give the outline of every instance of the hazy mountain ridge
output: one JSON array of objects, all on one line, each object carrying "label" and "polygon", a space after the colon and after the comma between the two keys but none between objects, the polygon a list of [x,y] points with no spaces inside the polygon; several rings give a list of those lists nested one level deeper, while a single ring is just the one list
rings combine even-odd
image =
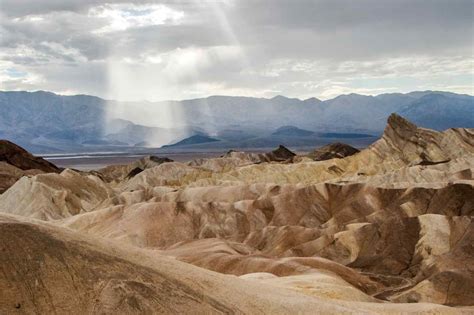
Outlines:
[{"label": "hazy mountain ridge", "polygon": [[441,130],[458,126],[472,127],[472,123],[474,119],[474,107],[473,98],[471,97],[461,95],[459,96],[453,97],[448,94],[432,93],[423,96],[412,103],[404,106],[398,113],[417,124],[428,128]]},{"label": "hazy mountain ridge", "polygon": [[[310,145],[323,144],[324,134],[339,133],[353,133],[377,135],[382,132],[386,119],[392,112],[396,112],[421,126],[441,130],[452,127],[474,127],[474,96],[445,92],[424,91],[420,92],[383,94],[375,96],[348,94],[324,101],[313,98],[303,100],[278,96],[270,99],[232,96],[212,96],[205,98],[179,101],[159,102],[117,102],[86,95],[64,96],[49,92],[40,91],[36,92],[0,92],[0,136],[13,141],[35,152],[62,151],[96,151],[100,149],[123,148],[146,144],[153,146],[175,143],[199,133],[225,141],[213,145],[251,147],[267,143],[270,147],[288,135],[277,131],[282,127],[290,126],[309,132],[304,134],[297,132],[291,136],[295,145]],[[171,129],[158,126],[161,105],[171,109],[176,115],[176,126]],[[120,119],[109,120],[119,112],[119,108],[136,108]],[[310,132],[316,132],[311,137]]]}]

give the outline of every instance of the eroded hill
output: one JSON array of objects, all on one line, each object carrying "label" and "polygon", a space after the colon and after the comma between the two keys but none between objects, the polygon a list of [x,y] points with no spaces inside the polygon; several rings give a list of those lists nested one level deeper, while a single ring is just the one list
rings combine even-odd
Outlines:
[{"label": "eroded hill", "polygon": [[101,173],[80,173],[70,170],[21,178],[0,197],[0,232],[7,243],[3,245],[1,289],[8,293],[0,305],[0,311],[76,313],[80,309],[92,313],[111,313],[119,309],[129,313],[228,313],[326,313],[456,313],[473,311],[474,291],[474,178],[474,131],[470,129],[451,129],[441,132],[420,128],[399,116],[391,115],[381,139],[359,153],[340,144],[317,151],[325,157],[316,162],[312,156],[297,156],[283,146],[266,154],[231,152],[221,157],[180,163],[154,157],[126,165],[105,168]]}]

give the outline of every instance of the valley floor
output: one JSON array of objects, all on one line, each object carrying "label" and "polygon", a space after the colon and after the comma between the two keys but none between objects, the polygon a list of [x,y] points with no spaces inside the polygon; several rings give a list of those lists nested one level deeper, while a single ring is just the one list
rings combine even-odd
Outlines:
[{"label": "valley floor", "polygon": [[[139,159],[151,155],[148,153],[118,153],[102,154],[92,153],[90,154],[72,154],[56,155],[52,156],[48,155],[43,155],[44,158],[49,161],[60,167],[76,169],[85,171],[96,170],[111,165],[129,164]],[[218,157],[226,153],[225,151],[209,152],[186,152],[166,153],[166,156],[175,161],[180,162],[187,162],[195,159],[204,158],[211,158]]]}]

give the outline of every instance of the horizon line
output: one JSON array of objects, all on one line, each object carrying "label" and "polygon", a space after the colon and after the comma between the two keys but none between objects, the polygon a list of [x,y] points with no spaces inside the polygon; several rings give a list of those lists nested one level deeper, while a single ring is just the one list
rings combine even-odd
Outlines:
[{"label": "horizon line", "polygon": [[95,95],[82,93],[76,94],[63,94],[59,92],[55,92],[46,90],[39,89],[37,90],[0,90],[0,93],[22,92],[27,93],[49,93],[58,96],[71,97],[80,96],[84,96],[98,98],[102,100],[107,101],[129,103],[145,102],[150,103],[179,102],[207,99],[213,97],[247,98],[271,100],[280,97],[296,100],[303,102],[311,99],[315,99],[321,102],[330,101],[342,96],[347,96],[354,95],[370,97],[377,97],[383,95],[389,95],[398,94],[407,95],[413,93],[450,93],[462,96],[474,97],[474,95],[465,93],[461,93],[445,90],[415,90],[408,92],[389,92],[377,94],[367,94],[355,93],[355,92],[340,94],[334,97],[323,100],[314,96],[304,99],[297,97],[291,97],[280,94],[278,94],[272,97],[264,97],[241,95],[234,95],[214,94],[203,97],[189,98],[178,100],[161,100],[157,101],[145,100],[129,100],[107,99],[107,98]]}]

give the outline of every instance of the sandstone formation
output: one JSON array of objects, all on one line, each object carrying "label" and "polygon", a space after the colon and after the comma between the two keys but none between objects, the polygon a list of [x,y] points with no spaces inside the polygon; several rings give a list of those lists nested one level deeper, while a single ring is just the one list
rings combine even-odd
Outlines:
[{"label": "sandstone formation", "polygon": [[[0,304],[0,312],[13,312],[18,304],[26,312],[74,313],[79,309],[91,313],[110,313],[117,309],[129,313],[217,313],[221,312],[266,313],[469,313],[474,311],[474,177],[474,131],[470,129],[451,129],[441,132],[420,128],[396,115],[391,115],[382,138],[358,153],[338,144],[315,152],[314,159],[300,158],[284,147],[265,154],[232,151],[221,157],[181,163],[150,157],[129,165],[108,167],[100,171],[99,176],[66,170],[58,174],[43,174],[21,178],[0,197],[0,222],[0,237],[5,240],[0,290],[10,292]],[[47,288],[49,295],[34,292],[37,285]]]},{"label": "sandstone formation", "polygon": [[154,156],[147,156],[136,161],[132,163],[123,165],[111,165],[106,167],[99,170],[99,174],[103,176],[106,181],[119,181],[124,179],[128,179],[138,174],[144,170],[167,162],[173,162],[171,159]]},{"label": "sandstone formation", "polygon": [[53,173],[41,174],[30,177],[23,177],[19,180],[8,190],[0,196],[0,203],[2,212],[35,218],[45,220],[53,220],[71,216],[76,214],[93,210],[103,201],[113,195],[113,191],[98,177],[91,175],[85,176],[73,170],[67,169],[59,174]]},{"label": "sandstone formation", "polygon": [[246,159],[255,163],[270,162],[283,162],[288,160],[297,155],[281,144],[278,148],[270,152],[264,153],[249,153],[233,151],[229,151],[224,157],[238,157],[242,159]]},{"label": "sandstone formation", "polygon": [[58,172],[59,170],[55,165],[41,158],[34,156],[22,148],[11,142],[6,140],[0,140],[0,161],[5,162],[22,170],[37,169],[44,172]]},{"label": "sandstone formation", "polygon": [[42,173],[58,172],[61,170],[53,164],[41,158],[34,156],[19,146],[7,140],[0,140],[0,193],[2,193],[17,181],[21,176],[32,175]]},{"label": "sandstone formation", "polygon": [[301,278],[282,278],[277,284],[267,278],[259,279],[251,275],[242,279],[204,270],[154,253],[93,238],[48,224],[15,216],[0,215],[0,237],[7,242],[2,244],[0,288],[2,292],[0,311],[7,314],[22,313],[93,314],[116,313],[204,313],[208,314],[233,313],[262,313],[277,314],[300,313],[354,313],[375,314],[383,312],[394,314],[398,312],[422,314],[435,312],[449,314],[462,313],[451,308],[433,304],[400,304],[394,305],[377,303],[359,292],[349,301],[332,296],[320,296],[309,287],[303,288],[297,283],[323,282],[335,278],[336,291],[345,286],[354,291],[344,280],[327,273]]}]

